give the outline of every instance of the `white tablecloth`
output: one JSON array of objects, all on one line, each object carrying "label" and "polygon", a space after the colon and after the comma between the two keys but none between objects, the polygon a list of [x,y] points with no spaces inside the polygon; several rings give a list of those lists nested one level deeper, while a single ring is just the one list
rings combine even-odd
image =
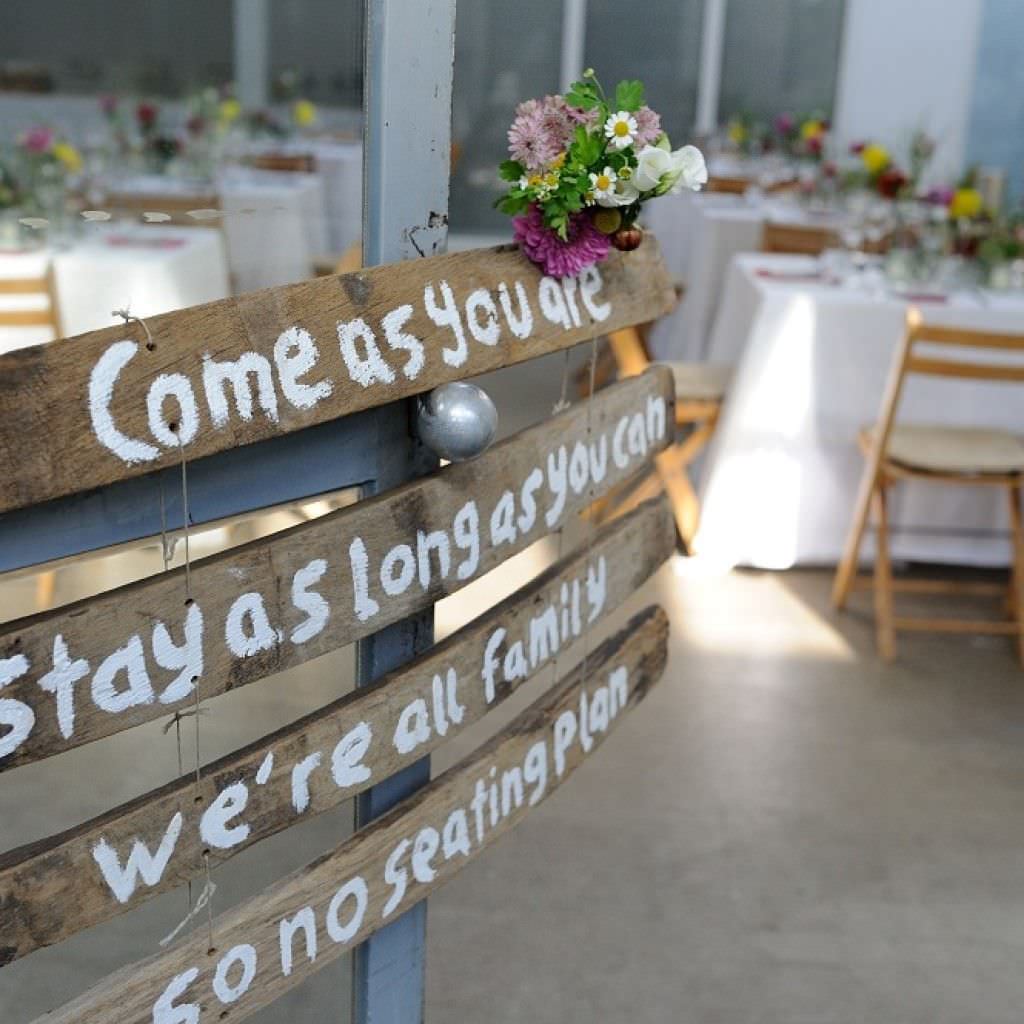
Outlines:
[{"label": "white tablecloth", "polygon": [[[319,173],[265,171],[242,167],[230,167],[220,174],[215,185],[207,186],[206,191],[216,190],[223,215],[221,222],[227,242],[228,260],[235,289],[238,293],[300,281],[313,276],[313,259],[328,250],[323,179]],[[132,193],[139,196],[194,195],[201,202],[202,185],[163,176],[139,175],[118,182],[115,191]]]},{"label": "white tablecloth", "polygon": [[357,141],[338,141],[318,138],[308,139],[302,137],[288,140],[259,140],[248,143],[242,150],[243,154],[251,155],[271,152],[275,153],[313,156],[317,172],[322,178],[324,194],[324,210],[326,233],[326,246],[319,255],[328,253],[339,255],[361,238],[362,204],[362,143]]},{"label": "white tablecloth", "polygon": [[[0,252],[0,279],[40,277],[52,261],[64,335],[71,336],[117,323],[110,311],[127,307],[132,314],[145,317],[225,297],[231,293],[222,233],[214,228],[174,228],[155,225],[121,226],[84,224],[82,236],[64,249],[51,248],[27,252]],[[51,340],[54,333],[47,328],[4,328],[0,328],[0,352]],[[0,295],[6,309],[46,308],[46,296]]]},{"label": "white tablecloth", "polygon": [[[814,272],[817,262],[804,256],[736,256],[729,271],[720,312],[707,352],[709,361],[735,364],[736,373],[702,471],[702,523],[696,542],[697,551],[721,562],[770,568],[837,563],[849,525],[863,462],[855,440],[860,427],[877,420],[884,382],[901,333],[907,302],[884,293],[876,295],[820,282],[770,279],[756,275],[758,266],[784,273]],[[1008,565],[1006,497],[1001,488],[948,487],[914,482],[899,484],[893,496],[894,556],[902,559],[978,565]],[[897,421],[999,427],[1024,435],[1024,388],[1010,384],[911,377],[900,407]],[[925,319],[999,331],[1020,331],[1024,325],[1024,298],[975,293],[953,295],[947,303],[922,303]]]},{"label": "white tablecloth", "polygon": [[685,283],[686,291],[678,307],[654,326],[649,337],[650,350],[656,358],[668,360],[701,360],[705,357],[719,307],[726,274],[735,254],[760,251],[765,221],[801,226],[815,225],[839,229],[841,217],[810,216],[805,209],[790,199],[751,194],[746,197],[725,194],[688,192],[661,198],[650,204],[645,213],[645,222],[657,236],[671,275]]}]

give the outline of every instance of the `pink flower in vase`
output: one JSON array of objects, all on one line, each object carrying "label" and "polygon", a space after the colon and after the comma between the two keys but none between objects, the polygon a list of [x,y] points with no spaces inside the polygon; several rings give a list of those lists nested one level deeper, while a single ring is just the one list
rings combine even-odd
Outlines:
[{"label": "pink flower in vase", "polygon": [[574,275],[606,258],[611,248],[610,238],[598,230],[587,213],[576,213],[570,219],[567,241],[544,223],[541,211],[533,204],[527,212],[512,219],[515,237],[525,255],[549,276],[561,278]]},{"label": "pink flower in vase", "polygon": [[107,94],[100,97],[99,103],[101,111],[107,118],[113,118],[118,111],[119,101],[117,96],[113,94]]},{"label": "pink flower in vase", "polygon": [[36,155],[46,154],[51,148],[54,141],[54,131],[46,126],[32,126],[22,136],[20,142],[26,152]]},{"label": "pink flower in vase", "polygon": [[792,114],[786,113],[781,113],[775,119],[774,124],[775,132],[781,136],[787,136],[791,134],[795,128],[795,120]]}]

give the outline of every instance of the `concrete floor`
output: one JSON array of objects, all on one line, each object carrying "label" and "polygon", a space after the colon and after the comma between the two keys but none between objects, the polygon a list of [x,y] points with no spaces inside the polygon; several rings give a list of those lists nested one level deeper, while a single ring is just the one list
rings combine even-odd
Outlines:
[{"label": "concrete floor", "polygon": [[[902,636],[899,662],[883,668],[875,658],[870,624],[863,612],[836,617],[828,610],[828,572],[713,574],[677,557],[612,622],[655,600],[665,606],[673,623],[671,658],[662,684],[567,786],[430,901],[426,1006],[428,1024],[620,1022],[666,1024],[1018,1024],[1024,997],[1024,678],[1006,640]],[[58,830],[164,781],[176,772],[177,744],[156,724],[5,775],[0,790],[3,849]],[[177,891],[61,945],[8,966],[0,976],[0,1022],[24,1024],[126,962],[149,954],[185,913],[185,895]],[[214,701],[201,723],[205,761],[345,692],[352,683],[352,651],[345,651]],[[345,809],[257,845],[217,873],[216,910],[224,909],[335,844],[350,828]],[[331,1024],[348,1020],[348,964],[342,961],[251,1019],[263,1024]],[[562,360],[555,356],[491,381],[506,432],[544,416],[557,396]],[[446,633],[536,573],[556,552],[548,540],[438,607],[439,632]],[[60,573],[56,597],[60,602],[155,569],[152,550]],[[542,678],[501,711],[448,745],[434,760],[437,771],[463,755],[544,687]],[[35,587],[28,580],[0,588],[4,619],[29,610]],[[195,757],[186,735],[184,764]]]}]

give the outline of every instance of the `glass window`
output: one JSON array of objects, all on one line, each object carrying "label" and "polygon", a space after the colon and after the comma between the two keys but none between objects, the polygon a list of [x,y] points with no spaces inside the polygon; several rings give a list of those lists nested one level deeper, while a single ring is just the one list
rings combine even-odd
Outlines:
[{"label": "glass window", "polygon": [[831,114],[834,99],[843,17],[843,0],[728,0],[727,6],[718,120],[723,123],[736,113],[747,113],[768,119],[781,111],[807,112],[821,110]]},{"label": "glass window", "polygon": [[976,74],[967,143],[968,162],[988,167],[1002,167],[1007,173],[1007,196],[1018,201],[1024,199],[1024,64],[1021,60],[1021,40],[1024,36],[1024,9],[1019,0],[984,0]]},{"label": "glass window", "polygon": [[272,99],[289,99],[297,95],[321,104],[360,109],[362,99],[364,3],[360,0],[290,0],[284,3],[272,1],[269,5],[269,58],[271,81],[270,95]]},{"label": "glass window", "polygon": [[80,94],[118,92],[164,98],[178,97],[205,86],[232,80],[232,4],[203,0],[95,0],[4,0],[0,38],[0,92]]},{"label": "glass window", "polygon": [[585,63],[593,68],[607,87],[624,78],[642,78],[647,88],[647,102],[662,115],[662,125],[676,146],[689,142],[694,123],[699,69],[703,0],[647,0],[640,17],[635,7],[617,0],[588,0]]},{"label": "glass window", "polygon": [[507,131],[518,103],[528,98],[558,92],[561,43],[562,4],[544,0],[517,0],[515,6],[493,0],[471,0],[457,5],[455,72],[453,88],[453,168],[450,210],[451,229],[509,235],[508,218],[491,207],[503,188],[497,176],[497,165],[507,157]]}]

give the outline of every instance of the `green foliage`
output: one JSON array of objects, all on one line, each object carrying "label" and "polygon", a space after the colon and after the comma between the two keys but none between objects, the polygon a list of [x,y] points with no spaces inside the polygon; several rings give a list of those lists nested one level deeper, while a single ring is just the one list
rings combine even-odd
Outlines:
[{"label": "green foliage", "polygon": [[524,173],[524,169],[522,164],[514,160],[508,159],[501,162],[499,166],[499,175],[503,180],[511,182],[517,182]]},{"label": "green foliage", "polygon": [[569,105],[585,110],[591,110],[601,105],[602,99],[599,84],[595,81],[578,81],[573,83],[564,98]]},{"label": "green foliage", "polygon": [[603,141],[599,135],[589,133],[583,125],[576,128],[574,139],[569,152],[570,159],[584,167],[589,167],[598,161],[604,148]]},{"label": "green foliage", "polygon": [[644,103],[645,90],[642,82],[638,80],[625,80],[618,83],[615,93],[615,110],[622,110],[633,113],[637,111]]}]

